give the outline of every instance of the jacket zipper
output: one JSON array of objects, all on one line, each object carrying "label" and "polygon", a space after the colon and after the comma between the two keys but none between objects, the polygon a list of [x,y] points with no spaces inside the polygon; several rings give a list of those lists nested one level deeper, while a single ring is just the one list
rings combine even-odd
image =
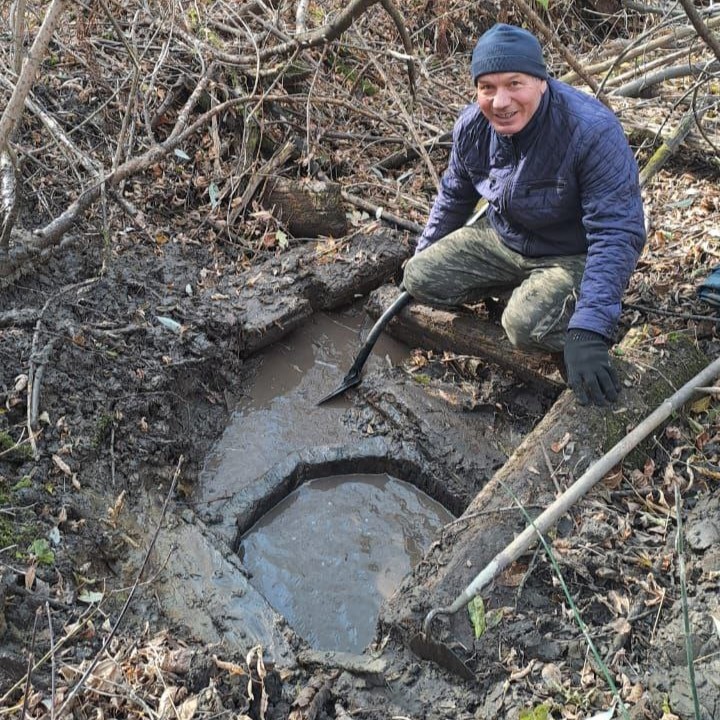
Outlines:
[{"label": "jacket zipper", "polygon": [[508,179],[503,192],[502,202],[501,204],[502,212],[507,215],[508,211],[511,192],[513,183],[515,179],[515,173],[517,166],[517,155],[515,142],[515,138],[510,138],[510,144],[512,156],[511,169]]}]

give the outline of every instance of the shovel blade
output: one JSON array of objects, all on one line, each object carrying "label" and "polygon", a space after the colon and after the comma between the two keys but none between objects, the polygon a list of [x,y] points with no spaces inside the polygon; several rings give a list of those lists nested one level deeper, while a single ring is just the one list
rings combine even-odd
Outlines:
[{"label": "shovel blade", "polygon": [[458,655],[445,644],[434,640],[425,633],[418,633],[410,639],[410,648],[419,658],[433,662],[464,679],[470,681],[475,679],[475,675],[465,662],[460,659]]},{"label": "shovel blade", "polygon": [[330,393],[318,401],[317,404],[319,406],[343,394],[348,390],[360,384],[361,380],[361,377],[359,373],[348,373],[338,387]]}]

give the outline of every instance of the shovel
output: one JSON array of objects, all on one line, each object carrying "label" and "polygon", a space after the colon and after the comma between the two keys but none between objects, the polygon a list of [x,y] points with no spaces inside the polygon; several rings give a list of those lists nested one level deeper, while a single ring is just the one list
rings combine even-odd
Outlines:
[{"label": "shovel", "polygon": [[[350,369],[336,389],[318,401],[317,406],[321,405],[341,395],[351,388],[361,384],[361,371],[381,333],[390,320],[402,310],[412,299],[411,295],[404,289],[398,297],[385,311],[376,322],[370,331],[366,339]],[[484,215],[487,209],[486,203],[464,224],[469,227]]]},{"label": "shovel", "polygon": [[720,375],[720,359],[719,357],[668,398],[614,446],[560,495],[508,545],[496,555],[455,600],[449,606],[431,609],[424,619],[421,631],[410,640],[410,649],[421,658],[432,661],[466,679],[474,679],[474,674],[466,664],[446,645],[433,639],[431,635],[431,624],[438,615],[454,615],[475,597],[507,567],[529,549],[536,537],[541,537],[579,500],[603,478],[655,429],[674,412],[678,410],[701,389],[710,384]]},{"label": "shovel", "polygon": [[403,290],[396,300],[385,310],[370,331],[352,366],[338,387],[320,400],[317,404],[320,405],[343,394],[347,390],[360,384],[361,380],[361,371],[378,338],[389,321],[396,315],[411,301],[412,297],[408,292]]}]

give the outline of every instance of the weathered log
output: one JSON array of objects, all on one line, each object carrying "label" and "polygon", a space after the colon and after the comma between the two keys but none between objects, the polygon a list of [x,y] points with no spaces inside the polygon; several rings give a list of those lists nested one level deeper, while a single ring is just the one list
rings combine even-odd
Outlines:
[{"label": "weathered log", "polygon": [[371,235],[355,234],[347,242],[327,244],[331,247],[325,251],[314,243],[304,243],[240,274],[227,274],[218,284],[207,289],[207,294],[224,297],[212,302],[212,312],[208,323],[211,334],[238,338],[237,353],[248,357],[283,337],[300,325],[316,310],[332,309],[349,303],[383,283],[396,272],[407,255],[407,249],[393,232],[385,230]]},{"label": "weathered log", "polygon": [[[383,630],[397,633],[404,640],[417,629],[424,613],[433,607],[447,606],[473,579],[477,573],[527,525],[522,513],[514,510],[516,499],[525,507],[545,507],[551,503],[559,485],[569,484],[678,388],[706,366],[707,361],[685,336],[674,339],[670,348],[661,353],[651,346],[648,350],[637,349],[637,337],[630,335],[618,346],[626,360],[619,363],[624,388],[619,400],[612,408],[581,407],[570,391],[564,391],[549,413],[524,440],[504,465],[483,488],[460,518],[443,532],[443,540],[405,582],[380,614]],[[461,612],[451,618],[451,635],[472,645],[472,632],[466,613]],[[649,445],[643,445],[626,458],[625,464],[632,467],[643,464]],[[502,598],[503,588],[499,585],[489,593],[493,604],[507,602],[508,598]]]},{"label": "weathered log", "polygon": [[286,225],[294,236],[315,238],[319,236],[341,237],[347,233],[347,220],[342,204],[339,184],[335,183],[312,180],[301,182],[279,177],[268,182],[263,198],[263,206],[272,211],[279,221]]},{"label": "weathered log", "polygon": [[[550,356],[541,354],[533,355],[519,351],[512,346],[501,327],[479,312],[464,308],[448,310],[438,309],[413,302],[391,321],[385,331],[410,346],[441,352],[447,350],[460,354],[473,355],[511,370],[520,378],[556,391],[563,387]],[[366,306],[367,312],[374,317],[378,316],[389,306],[399,293],[398,289],[390,286],[383,286],[374,291]]]}]

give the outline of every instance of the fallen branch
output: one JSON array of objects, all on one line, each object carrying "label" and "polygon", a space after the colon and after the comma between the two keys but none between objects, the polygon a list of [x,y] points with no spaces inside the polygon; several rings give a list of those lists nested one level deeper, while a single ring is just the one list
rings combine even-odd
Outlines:
[{"label": "fallen branch", "polygon": [[9,145],[0,148],[0,263],[7,255],[10,236],[18,211],[16,158]]},{"label": "fallen branch", "polygon": [[249,181],[246,188],[229,218],[229,223],[231,228],[237,218],[247,207],[260,186],[270,177],[276,174],[290,158],[293,154],[295,149],[293,142],[288,141],[266,162],[255,172]]},{"label": "fallen branch", "polygon": [[39,456],[35,439],[35,427],[37,426],[42,379],[50,354],[61,337],[52,338],[39,352],[38,347],[44,314],[52,303],[65,293],[85,287],[96,282],[99,278],[91,278],[81,282],[66,286],[48,299],[38,315],[32,341],[29,364],[27,392],[28,394],[26,423],[34,458],[37,460]]},{"label": "fallen branch", "polygon": [[[380,170],[388,170],[397,169],[420,155],[420,149],[411,146],[394,153],[375,164],[374,167]],[[425,149],[425,151],[432,150],[437,147],[451,147],[452,132],[445,132],[429,141],[424,142],[421,147]]]},{"label": "fallen branch", "polygon": [[11,136],[22,114],[23,105],[32,85],[53,33],[56,24],[64,11],[68,0],[53,0],[47,12],[19,76],[13,92],[0,118],[0,148],[8,145]]},{"label": "fallen branch", "polygon": [[716,71],[720,68],[720,62],[707,63],[685,64],[662,69],[652,74],[643,76],[612,90],[610,94],[614,96],[635,97],[639,97],[642,92],[655,85],[657,85],[667,80]]},{"label": "fallen branch", "polygon": [[694,377],[668,398],[603,456],[594,463],[588,470],[526,527],[524,531],[494,557],[455,600],[448,606],[431,611],[425,621],[426,631],[432,618],[440,614],[453,614],[473,599],[506,568],[528,550],[538,536],[542,536],[585,495],[654,430],[693,397],[699,387],[705,386],[720,376],[720,359],[717,359]]},{"label": "fallen branch", "polygon": [[380,0],[381,4],[392,19],[400,35],[407,56],[406,60],[410,89],[413,98],[416,98],[416,80],[417,80],[414,62],[412,55],[413,48],[411,39],[404,22],[404,18],[398,9],[391,0]]},{"label": "fallen branch", "polygon": [[420,234],[423,230],[423,226],[401,217],[384,209],[384,208],[360,197],[342,190],[341,195],[346,201],[355,206],[372,214],[376,219],[383,220],[402,229],[404,229],[416,234]]},{"label": "fallen branch", "polygon": [[[641,56],[645,56],[652,51],[671,46],[676,46],[682,41],[696,36],[696,30],[691,27],[674,28],[655,40],[636,45],[629,45],[620,55],[584,68],[585,72],[592,75],[611,70],[623,62],[627,62]],[[571,83],[579,77],[576,71],[572,71],[558,78],[564,82]],[[720,17],[708,19],[707,27],[712,30],[720,26]]]},{"label": "fallen branch", "polygon": [[309,0],[299,0],[296,11],[296,34],[301,34],[307,32],[307,27],[305,19],[307,9]]},{"label": "fallen branch", "polygon": [[694,126],[698,124],[711,105],[707,103],[699,108],[692,108],[684,115],[675,131],[669,138],[665,140],[653,154],[640,173],[640,184],[643,188],[649,181],[667,162],[671,156],[675,153]]},{"label": "fallen branch", "polygon": [[680,4],[683,8],[693,26],[701,38],[714,54],[717,60],[720,61],[720,43],[703,20],[697,9],[691,0],[679,0]]}]

